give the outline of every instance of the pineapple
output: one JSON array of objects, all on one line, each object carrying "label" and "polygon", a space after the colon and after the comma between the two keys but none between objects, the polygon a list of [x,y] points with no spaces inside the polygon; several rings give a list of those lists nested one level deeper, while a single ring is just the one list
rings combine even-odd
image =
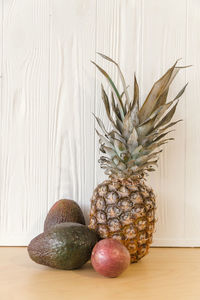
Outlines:
[{"label": "pineapple", "polygon": [[170,85],[180,69],[185,67],[178,67],[177,62],[154,84],[142,106],[139,105],[139,88],[135,75],[134,78],[134,94],[133,99],[130,99],[124,77],[118,64],[110,58],[102,54],[98,53],[103,58],[115,64],[118,69],[123,88],[122,94],[120,93],[107,72],[94,62],[92,62],[107,79],[111,88],[110,99],[101,84],[102,98],[107,116],[112,126],[112,130],[108,132],[103,123],[96,115],[95,117],[101,130],[101,134],[96,130],[99,137],[100,150],[103,154],[99,160],[100,165],[105,171],[109,178],[97,186],[92,195],[89,227],[97,231],[101,238],[114,238],[119,240],[126,246],[130,253],[131,257],[131,262],[136,262],[147,254],[149,247],[151,243],[155,225],[155,212],[156,206],[155,195],[152,189],[146,185],[146,179],[148,172],[154,171],[158,161],[159,153],[163,151],[160,147],[173,138],[167,138],[168,130],[181,120],[171,122],[180,98],[184,92],[187,85],[187,83],[172,101],[167,102],[167,98]]}]

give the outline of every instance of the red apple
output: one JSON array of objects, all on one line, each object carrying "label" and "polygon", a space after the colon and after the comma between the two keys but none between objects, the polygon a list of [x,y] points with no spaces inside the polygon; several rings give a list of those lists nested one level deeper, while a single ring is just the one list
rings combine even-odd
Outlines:
[{"label": "red apple", "polygon": [[98,242],[93,249],[91,257],[91,262],[94,269],[99,273],[104,276],[109,277],[117,277],[129,266],[130,262],[130,256],[129,252],[125,246],[118,241],[114,239],[108,238],[110,239],[104,239]]}]

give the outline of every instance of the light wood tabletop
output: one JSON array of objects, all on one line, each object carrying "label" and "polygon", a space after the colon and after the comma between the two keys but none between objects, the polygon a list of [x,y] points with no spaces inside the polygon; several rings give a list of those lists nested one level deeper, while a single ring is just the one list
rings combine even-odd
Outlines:
[{"label": "light wood tabletop", "polygon": [[95,272],[89,263],[79,270],[68,271],[52,269],[35,263],[31,261],[25,247],[0,247],[0,300],[7,300],[82,300],[119,300],[117,299],[128,300],[140,299],[149,300],[153,299],[166,300],[164,299],[173,300],[193,300],[200,299],[200,248],[151,248],[149,254],[139,262],[131,265],[119,278],[105,278]]}]

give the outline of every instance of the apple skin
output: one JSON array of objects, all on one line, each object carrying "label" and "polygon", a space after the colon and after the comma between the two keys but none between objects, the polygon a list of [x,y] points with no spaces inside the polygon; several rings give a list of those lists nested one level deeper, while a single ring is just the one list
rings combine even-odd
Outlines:
[{"label": "apple skin", "polygon": [[110,238],[106,239],[104,239],[98,242],[93,249],[91,257],[91,262],[93,267],[97,272],[106,277],[117,277],[126,269],[127,269],[130,264],[130,254],[126,247],[118,241],[114,239]]}]

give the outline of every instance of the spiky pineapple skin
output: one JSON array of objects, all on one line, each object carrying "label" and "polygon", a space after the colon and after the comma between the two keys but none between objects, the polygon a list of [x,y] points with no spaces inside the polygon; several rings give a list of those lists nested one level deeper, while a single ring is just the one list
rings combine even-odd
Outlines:
[{"label": "spiky pineapple skin", "polygon": [[130,253],[131,257],[131,263],[136,262],[148,253],[149,246],[152,242],[152,237],[155,225],[155,211],[156,207],[155,200],[155,196],[153,190],[147,186],[143,180],[120,179],[114,180],[106,180],[97,186],[93,194],[91,201],[90,222],[89,227],[98,232],[101,238],[114,238],[119,240],[126,246]]}]

